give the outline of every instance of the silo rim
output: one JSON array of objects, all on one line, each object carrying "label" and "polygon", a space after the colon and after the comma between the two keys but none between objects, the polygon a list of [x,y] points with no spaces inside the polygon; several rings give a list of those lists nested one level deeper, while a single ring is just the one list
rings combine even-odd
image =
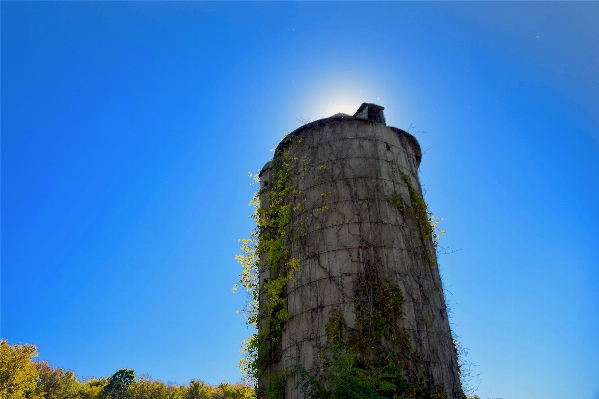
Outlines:
[{"label": "silo rim", "polygon": [[[317,120],[301,126],[290,133],[286,136],[298,136],[303,132],[307,130],[326,125],[326,124],[334,122],[356,121],[370,124],[377,123],[372,121],[345,115],[336,114],[330,117]],[[386,127],[394,131],[399,135],[405,136],[411,144],[415,153],[417,166],[418,168],[421,162],[422,154],[421,148],[416,138],[409,133],[401,129],[392,126],[384,125]],[[276,148],[275,153],[283,149],[288,145],[289,141],[283,139]],[[262,172],[270,167],[270,160],[264,166],[260,172],[261,175]]]}]

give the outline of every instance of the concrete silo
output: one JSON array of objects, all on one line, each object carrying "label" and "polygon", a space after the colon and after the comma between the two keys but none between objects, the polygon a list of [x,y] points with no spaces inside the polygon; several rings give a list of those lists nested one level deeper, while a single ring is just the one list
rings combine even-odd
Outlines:
[{"label": "concrete silo", "polygon": [[354,115],[339,114],[304,125],[288,135],[277,147],[274,158],[260,171],[259,256],[259,304],[257,356],[258,397],[285,398],[315,397],[327,390],[343,398],[345,388],[366,396],[374,392],[382,397],[463,398],[456,352],[450,329],[441,281],[437,265],[433,235],[417,174],[422,154],[417,140],[407,132],[386,125],[382,106],[364,103]]}]

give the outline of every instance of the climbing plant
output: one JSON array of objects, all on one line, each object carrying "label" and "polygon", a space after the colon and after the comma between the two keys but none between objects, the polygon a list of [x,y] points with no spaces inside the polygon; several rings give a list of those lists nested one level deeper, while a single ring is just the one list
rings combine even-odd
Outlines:
[{"label": "climbing plant", "polygon": [[334,310],[326,325],[326,342],[320,349],[323,368],[319,374],[310,373],[301,365],[296,365],[294,371],[300,377],[296,387],[301,389],[309,399],[370,398],[374,399],[393,398],[433,399],[447,399],[446,394],[439,385],[429,389],[426,383],[426,373],[421,361],[412,348],[407,331],[400,326],[403,315],[403,294],[398,285],[389,278],[382,278],[376,266],[368,261],[364,261],[364,272],[358,275],[354,290],[354,303],[355,327],[348,327],[340,310]]},{"label": "climbing plant", "polygon": [[[292,229],[298,225],[291,220],[292,211],[301,209],[301,192],[294,187],[290,178],[292,166],[298,160],[286,150],[276,151],[271,167],[268,191],[258,190],[250,203],[254,208],[253,217],[257,226],[252,232],[250,238],[241,240],[243,253],[235,258],[243,265],[239,283],[248,291],[250,298],[244,310],[247,324],[259,330],[242,343],[242,352],[244,356],[240,362],[240,367],[246,381],[256,385],[258,379],[268,365],[279,360],[280,354],[277,350],[286,322],[290,316],[287,307],[285,292],[287,283],[299,269],[299,259],[291,258]],[[263,286],[260,287],[259,270],[261,266],[267,271],[268,277],[263,280]],[[302,141],[292,136],[288,136],[284,140],[288,144],[295,140]],[[261,198],[264,194],[267,198],[268,206],[261,206]],[[249,175],[254,177],[254,183],[259,181],[259,175]],[[270,385],[273,387],[281,385],[278,381]],[[278,396],[277,392],[271,392],[270,396]]]},{"label": "climbing plant", "polygon": [[435,216],[430,212],[424,199],[413,186],[408,175],[404,173],[402,179],[408,189],[410,200],[408,204],[405,205],[400,195],[396,193],[391,194],[387,201],[398,210],[402,215],[412,217],[416,220],[422,241],[424,250],[423,255],[425,259],[431,267],[436,266],[436,258],[431,250],[426,250],[426,243],[432,239],[433,247],[437,248],[439,243],[440,235],[444,235],[446,231],[438,229],[438,225],[443,219],[435,220]]}]

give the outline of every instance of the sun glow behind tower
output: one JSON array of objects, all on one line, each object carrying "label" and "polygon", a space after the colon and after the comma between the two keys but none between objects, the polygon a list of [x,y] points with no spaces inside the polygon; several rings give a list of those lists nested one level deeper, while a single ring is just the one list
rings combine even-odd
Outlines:
[{"label": "sun glow behind tower", "polygon": [[[293,107],[293,118],[298,119],[303,123],[328,117],[338,113],[344,113],[352,115],[362,102],[383,103],[395,109],[403,109],[402,105],[398,99],[403,97],[401,85],[397,84],[398,76],[388,76],[390,72],[378,66],[365,63],[357,67],[354,60],[347,65],[353,65],[352,69],[340,70],[338,66],[319,65],[302,72],[302,84],[298,86],[296,101],[290,103],[289,106]],[[388,89],[393,86],[393,93]]]}]

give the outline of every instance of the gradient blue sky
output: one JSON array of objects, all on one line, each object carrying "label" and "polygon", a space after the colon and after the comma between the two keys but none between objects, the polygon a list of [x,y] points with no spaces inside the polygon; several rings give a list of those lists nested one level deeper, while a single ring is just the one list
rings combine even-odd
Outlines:
[{"label": "gradient blue sky", "polygon": [[166,381],[185,383],[196,377],[211,383],[238,380],[239,343],[249,332],[236,312],[245,300],[243,293],[230,293],[240,269],[234,260],[241,239],[253,228],[247,204],[254,192],[246,172],[260,170],[281,138],[308,119],[315,120],[342,111],[353,113],[363,101],[385,105],[388,124],[414,132],[425,152],[420,172],[427,201],[447,232],[442,244],[461,251],[439,259],[456,330],[481,376],[473,382],[482,398],[599,399],[599,261],[599,3],[19,3],[1,2],[1,181],[2,338],[39,345],[40,358],[84,376],[106,376],[125,366]]}]

